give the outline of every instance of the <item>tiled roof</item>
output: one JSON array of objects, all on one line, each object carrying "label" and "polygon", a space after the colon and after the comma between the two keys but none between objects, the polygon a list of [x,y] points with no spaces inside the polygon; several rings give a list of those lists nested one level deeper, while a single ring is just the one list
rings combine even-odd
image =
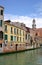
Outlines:
[{"label": "tiled roof", "polygon": [[12,22],[9,20],[4,21],[6,24],[6,22],[11,25],[15,26],[24,30],[27,31],[26,27],[24,23],[16,22]]}]

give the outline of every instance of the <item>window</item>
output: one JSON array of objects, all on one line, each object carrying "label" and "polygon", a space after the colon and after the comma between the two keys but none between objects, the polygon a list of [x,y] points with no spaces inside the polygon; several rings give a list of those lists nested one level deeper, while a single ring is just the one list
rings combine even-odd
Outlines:
[{"label": "window", "polygon": [[12,28],[11,26],[11,33],[13,33]]},{"label": "window", "polygon": [[21,41],[21,36],[20,38],[20,43]]},{"label": "window", "polygon": [[5,40],[8,40],[8,35],[5,35]]},{"label": "window", "polygon": [[3,15],[3,10],[1,10],[1,15]]},{"label": "window", "polygon": [[28,41],[30,39],[30,35],[28,35]]},{"label": "window", "polygon": [[20,31],[20,36],[21,34],[21,29]]},{"label": "window", "polygon": [[0,47],[2,47],[2,44],[0,44]]},{"label": "window", "polygon": [[24,43],[24,39],[23,37],[23,41]]},{"label": "window", "polygon": [[26,35],[26,41],[27,39],[27,33]]},{"label": "window", "polygon": [[17,28],[17,34],[19,34],[19,30]]},{"label": "window", "polygon": [[2,28],[2,20],[0,20],[0,25]]},{"label": "window", "polygon": [[16,34],[16,28],[14,28],[14,34]]},{"label": "window", "polygon": [[14,41],[16,41],[16,36],[14,36]]},{"label": "window", "polygon": [[17,41],[19,41],[19,37],[17,37]]},{"label": "window", "polygon": [[3,33],[4,32],[0,31],[0,39],[3,39]]},{"label": "window", "polygon": [[23,37],[24,35],[24,30],[23,32]]},{"label": "window", "polygon": [[13,36],[11,36],[11,41],[13,41]]},{"label": "window", "polygon": [[7,25],[5,25],[5,32],[7,32]]},{"label": "window", "polygon": [[0,15],[3,15],[3,10],[0,10]]}]

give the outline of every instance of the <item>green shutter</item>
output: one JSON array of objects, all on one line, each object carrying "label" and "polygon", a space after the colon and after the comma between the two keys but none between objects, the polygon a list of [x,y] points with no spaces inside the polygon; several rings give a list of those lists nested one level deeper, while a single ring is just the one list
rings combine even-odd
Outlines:
[{"label": "green shutter", "polygon": [[13,36],[11,36],[11,41],[13,41]]},{"label": "green shutter", "polygon": [[5,40],[9,39],[8,38],[8,35],[5,35]]},{"label": "green shutter", "polygon": [[0,20],[0,25],[2,28],[2,20]]},{"label": "green shutter", "polygon": [[1,27],[2,25],[2,19],[1,21]]}]

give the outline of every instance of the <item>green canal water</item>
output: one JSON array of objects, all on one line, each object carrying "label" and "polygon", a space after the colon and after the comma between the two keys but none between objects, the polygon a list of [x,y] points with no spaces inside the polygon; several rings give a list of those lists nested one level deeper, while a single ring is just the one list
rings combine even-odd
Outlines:
[{"label": "green canal water", "polygon": [[0,56],[0,65],[42,65],[42,48],[41,48],[39,49],[38,49],[27,51],[19,53],[16,53],[14,54],[15,53],[11,54]]}]

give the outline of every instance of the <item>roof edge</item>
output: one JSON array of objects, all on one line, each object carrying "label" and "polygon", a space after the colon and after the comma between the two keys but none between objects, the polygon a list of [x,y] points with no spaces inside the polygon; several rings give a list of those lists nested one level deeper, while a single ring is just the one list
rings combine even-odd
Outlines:
[{"label": "roof edge", "polygon": [[2,7],[1,5],[0,7],[4,9],[3,5]]}]

